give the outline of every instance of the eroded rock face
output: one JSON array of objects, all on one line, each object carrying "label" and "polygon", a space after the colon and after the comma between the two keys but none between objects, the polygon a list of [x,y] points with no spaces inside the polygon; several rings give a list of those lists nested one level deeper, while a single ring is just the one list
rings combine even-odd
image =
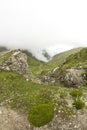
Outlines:
[{"label": "eroded rock face", "polygon": [[31,74],[31,70],[30,72],[27,61],[27,56],[24,52],[23,54],[20,50],[18,50],[14,52],[11,57],[4,62],[0,68],[3,70],[8,71],[12,71],[16,73],[21,74],[27,78],[29,78]]},{"label": "eroded rock face", "polygon": [[47,73],[47,75],[44,75],[42,78],[42,82],[53,85],[58,85],[62,83],[66,84],[65,85],[65,86],[72,87],[78,87],[84,85],[85,85],[85,80],[87,80],[87,65],[86,67],[81,66],[74,68],[75,67],[66,70],[64,73],[61,73],[61,69],[60,68],[56,68],[53,70]]},{"label": "eroded rock face", "polygon": [[77,68],[75,68],[67,69],[66,72],[64,79],[64,81],[68,86],[72,86],[75,87],[73,86],[78,87],[84,84],[84,80],[86,77],[85,72],[87,71],[85,69],[81,67],[82,68],[79,67]]},{"label": "eroded rock face", "polygon": [[58,78],[55,74],[56,71],[59,71],[59,67],[54,68],[51,72],[50,70],[47,74],[43,75],[42,75],[41,79],[42,83],[53,85],[58,85],[60,81],[59,80],[59,76]]}]

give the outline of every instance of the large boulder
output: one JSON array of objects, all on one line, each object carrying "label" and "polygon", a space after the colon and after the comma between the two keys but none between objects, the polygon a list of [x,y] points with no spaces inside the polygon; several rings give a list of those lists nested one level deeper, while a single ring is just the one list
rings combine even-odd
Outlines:
[{"label": "large boulder", "polygon": [[65,84],[69,86],[76,87],[82,86],[84,83],[85,78],[86,80],[86,76],[85,72],[86,74],[86,69],[83,68],[83,67],[79,67],[77,68],[73,68],[67,69],[65,75],[63,79]]},{"label": "large boulder", "polygon": [[1,70],[9,71],[13,71],[14,72],[22,75],[27,78],[29,78],[31,74],[31,70],[30,72],[29,67],[27,61],[27,55],[24,53],[21,52],[23,51],[17,50],[16,51],[15,50],[13,54],[12,52],[12,55],[5,61],[4,62],[0,67]]}]

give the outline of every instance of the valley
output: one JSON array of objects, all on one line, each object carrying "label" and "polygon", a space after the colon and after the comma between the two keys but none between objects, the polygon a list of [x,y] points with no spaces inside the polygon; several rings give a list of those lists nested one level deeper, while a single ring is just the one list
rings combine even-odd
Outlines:
[{"label": "valley", "polygon": [[17,130],[86,130],[87,128],[87,123],[86,125],[87,119],[87,48],[77,48],[59,54],[55,56],[50,60],[48,62],[44,62],[37,59],[29,52],[26,50],[4,50],[0,52],[0,130],[10,130],[8,129]]}]

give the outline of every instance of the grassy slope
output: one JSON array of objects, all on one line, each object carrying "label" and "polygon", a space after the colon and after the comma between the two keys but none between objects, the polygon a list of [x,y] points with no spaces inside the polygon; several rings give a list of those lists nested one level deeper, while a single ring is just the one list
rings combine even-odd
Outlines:
[{"label": "grassy slope", "polygon": [[[33,122],[34,125],[39,126],[46,124],[49,120],[50,121],[53,116],[53,111],[53,107],[48,112],[49,108],[48,110],[49,105],[52,106],[56,101],[58,104],[58,100],[60,103],[61,97],[62,99],[64,98],[65,100],[65,97],[70,99],[70,97],[68,97],[71,90],[72,89],[62,87],[60,86],[58,87],[57,85],[56,87],[47,85],[42,85],[30,82],[31,81],[27,82],[25,78],[20,75],[10,72],[1,72],[0,75],[0,103],[2,103],[13,108],[17,110],[26,113],[27,115],[29,111],[32,112],[31,117],[29,117],[30,121]],[[47,67],[48,70],[49,68],[47,64],[44,68],[44,63],[40,61],[37,60],[31,56],[32,57],[28,57],[28,61],[30,66],[34,73],[35,70],[35,74],[43,70]],[[63,110],[65,114],[69,114],[72,112],[71,108],[69,108],[65,105],[67,104],[60,104],[57,109],[62,109],[62,112]],[[83,52],[80,54],[82,58],[79,59],[79,61],[83,63],[84,59],[86,58],[87,51],[86,49],[81,51]],[[68,58],[70,59],[67,58],[67,65],[69,62],[73,62],[72,65],[75,61],[72,61],[72,56],[74,57],[74,55],[72,55]],[[40,113],[39,114],[39,118],[38,115],[33,113],[36,111],[39,112],[39,107],[41,109]],[[43,110],[43,106],[46,111],[47,112],[44,114],[44,118],[41,118],[43,114],[44,111],[41,111]],[[7,54],[7,59],[9,55],[10,57],[12,53],[10,55],[10,52],[8,56]],[[48,115],[45,114],[52,111],[52,113],[49,113]],[[31,120],[36,118],[37,119],[38,117],[38,120]],[[52,63],[51,70],[53,66],[54,68],[54,66]],[[58,65],[56,62],[55,63],[55,65]],[[39,67],[41,66],[41,70],[38,69],[40,69]],[[57,98],[55,99],[56,96],[54,95],[57,95]],[[36,121],[38,121],[37,123],[36,125]],[[76,59],[74,58],[73,58],[73,60]],[[75,54],[76,55],[80,53]],[[42,121],[45,120],[45,122]],[[50,118],[49,115],[49,114],[50,114]],[[85,58],[84,57],[85,54]],[[35,118],[34,117],[35,115]],[[40,119],[42,120],[39,120]]]},{"label": "grassy slope", "polygon": [[87,67],[87,48],[83,48],[81,51],[71,55],[67,58],[65,63],[62,67],[63,70],[65,70],[72,67],[80,66]]},{"label": "grassy slope", "polygon": [[[62,68],[69,68],[69,66],[73,66],[73,64],[77,62],[79,60],[80,64],[81,63],[81,59],[76,59],[75,60],[76,55],[77,55],[81,55],[79,53],[82,48],[75,48],[77,49],[73,49],[59,54],[53,57],[53,59],[48,62],[44,62],[37,60],[34,56],[33,57],[31,53],[25,50],[26,51],[22,51],[25,52],[27,54],[28,58],[28,63],[30,68],[34,75],[38,75],[43,72],[43,74],[55,68],[56,67],[63,65],[61,64],[65,62],[65,65],[62,66],[66,66]],[[2,51],[4,52],[0,52],[0,64],[1,64],[5,61],[15,52],[13,51]],[[84,60],[84,52],[81,53],[83,53],[83,57],[82,57]],[[73,54],[77,54],[75,55]],[[67,60],[67,64],[66,62]]]},{"label": "grassy slope", "polygon": [[[66,70],[70,68],[75,67],[81,66],[87,68],[87,48],[84,48],[82,49],[78,52],[74,54],[72,54],[68,57],[66,59],[65,63],[61,65],[59,70],[57,69],[54,74],[55,78],[59,76],[64,76],[66,72]],[[86,69],[85,68],[85,70],[86,70]]]},{"label": "grassy slope", "polygon": [[[73,49],[59,54],[53,57],[53,59],[48,62],[45,62],[37,60],[33,55],[32,57],[32,54],[26,50],[22,51],[25,52],[28,56],[28,62],[29,66],[31,69],[33,73],[33,74],[38,75],[42,72],[47,72],[55,68],[56,67],[61,65],[66,59],[69,55],[74,54],[82,49],[83,48],[76,48],[78,49]],[[1,64],[7,59],[14,53],[14,51],[12,52],[11,50],[11,52],[7,50],[7,51],[0,52],[0,64]]]},{"label": "grassy slope", "polygon": [[0,52],[0,65],[2,65],[5,61],[9,59],[15,51],[16,50],[12,51],[7,50],[5,51]]},{"label": "grassy slope", "polygon": [[47,72],[55,68],[56,67],[61,65],[66,59],[69,55],[74,54],[77,52],[78,52],[83,48],[75,48],[77,49],[73,49],[59,54],[53,57],[52,60],[51,60],[48,62],[43,62],[38,60],[34,57],[30,54],[32,53],[27,53],[28,57],[28,63],[33,73],[37,75],[41,73],[42,72]]},{"label": "grassy slope", "polygon": [[22,51],[27,54],[28,58],[28,63],[30,70],[31,68],[32,73],[36,75],[40,74],[42,70],[43,70],[45,66],[48,66],[45,64],[46,63],[35,58],[32,54],[33,53],[28,52],[30,51],[24,50]]},{"label": "grassy slope", "polygon": [[[33,109],[38,112],[33,115],[33,111],[31,117],[33,120],[31,121],[38,126],[44,125],[45,124],[51,120],[52,120],[54,113],[54,106],[53,108],[54,100],[54,94],[58,92],[59,88],[57,87],[43,85],[35,84],[37,83],[27,82],[25,78],[20,75],[12,73],[13,72],[1,72],[0,75],[0,103],[11,107],[12,108],[17,110],[18,111],[28,114],[28,110],[29,111]],[[35,121],[34,121],[34,115],[36,119],[39,119]],[[50,104],[50,106],[53,106],[49,109],[48,109]],[[41,109],[40,113],[39,112],[39,108],[41,108]],[[37,113],[41,115],[38,117]],[[42,116],[44,112],[44,119]],[[42,111],[44,109],[47,111]],[[35,105],[35,109],[34,107]],[[48,113],[50,114],[47,114]]]},{"label": "grassy slope", "polygon": [[50,68],[54,68],[58,66],[59,66],[63,65],[61,64],[65,62],[67,57],[68,57],[72,54],[74,54],[80,51],[82,48],[77,48],[67,51],[64,52],[59,54],[55,55],[52,60],[47,63],[52,67]]},{"label": "grassy slope", "polygon": [[[10,72],[1,72],[0,75],[0,105],[2,104],[6,106],[16,110],[17,111],[24,113],[28,116],[28,120],[34,125],[39,127],[44,125],[50,121],[51,121],[54,115],[54,108],[56,107],[55,111],[60,110],[61,112],[61,116],[67,116],[73,114],[73,107],[68,107],[66,101],[65,103],[65,99],[72,100],[73,100],[73,97],[70,96],[71,92],[72,92],[73,88],[72,89],[63,87],[64,86],[56,86],[42,85],[31,82],[26,81],[26,79],[20,75]],[[76,90],[75,93],[74,91],[75,95],[76,95]],[[29,116],[28,114],[29,111]]]},{"label": "grassy slope", "polygon": [[[20,75],[12,73],[13,72],[1,72],[0,75],[0,103],[12,108],[13,109],[15,109],[20,112],[26,113],[28,117],[28,113],[29,111],[30,115],[28,118],[31,123],[36,126],[41,126],[47,123],[52,120],[54,114],[54,110],[55,104],[59,102],[58,106],[56,106],[56,111],[57,109],[65,112],[62,113],[65,115],[65,116],[69,114],[69,115],[73,113],[72,112],[73,108],[69,108],[66,103],[62,103],[61,101],[61,105],[60,103],[61,99],[63,101],[66,98],[70,100],[69,94],[71,90],[72,89],[62,87],[62,86],[59,87],[57,86],[41,85],[34,83],[33,83],[29,81],[28,83],[25,78]],[[49,107],[50,105],[50,109]]]}]

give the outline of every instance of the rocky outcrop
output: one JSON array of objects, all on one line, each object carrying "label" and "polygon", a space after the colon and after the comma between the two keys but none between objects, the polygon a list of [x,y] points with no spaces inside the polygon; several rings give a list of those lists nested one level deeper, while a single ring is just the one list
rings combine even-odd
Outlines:
[{"label": "rocky outcrop", "polygon": [[42,83],[53,85],[58,85],[60,81],[59,80],[59,76],[56,76],[55,73],[57,71],[59,71],[59,67],[54,68],[51,72],[50,70],[47,74],[41,76],[41,79]]},{"label": "rocky outcrop", "polygon": [[86,80],[86,74],[85,74],[87,70],[87,69],[82,67],[81,65],[80,67],[76,68],[67,69],[65,75],[64,79],[63,79],[65,84],[67,84],[68,86],[72,86],[75,87],[73,86],[77,87],[82,86],[84,83],[85,78]]},{"label": "rocky outcrop", "polygon": [[65,85],[65,86],[72,87],[78,87],[84,85],[85,85],[85,81],[87,80],[87,66],[83,67],[84,66],[80,66],[78,67],[74,67],[69,69],[65,69],[67,70],[63,73],[62,71],[61,73],[61,68],[58,67],[54,69],[53,70],[48,72],[46,75],[42,76],[42,82],[46,83],[47,84],[54,85],[58,85],[62,83],[66,84]]},{"label": "rocky outcrop", "polygon": [[27,78],[29,78],[31,74],[31,70],[30,72],[27,61],[27,55],[26,54],[21,52],[20,50],[16,50],[16,52],[15,50],[13,54],[12,52],[12,55],[5,61],[4,62],[1,66],[0,64],[0,70],[2,71],[3,70],[8,71],[12,71],[16,73],[20,74]]}]

